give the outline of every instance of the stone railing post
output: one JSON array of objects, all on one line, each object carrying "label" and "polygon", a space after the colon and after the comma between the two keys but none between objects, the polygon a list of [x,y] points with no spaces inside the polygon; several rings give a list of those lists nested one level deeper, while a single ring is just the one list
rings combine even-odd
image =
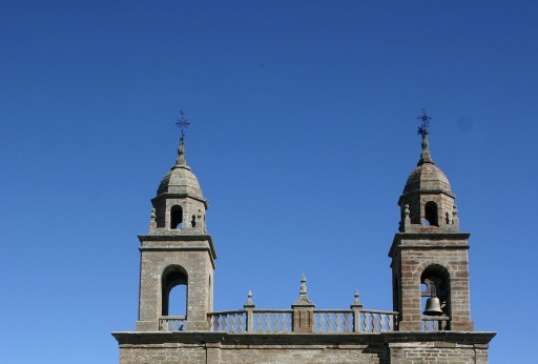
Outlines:
[{"label": "stone railing post", "polygon": [[255,305],[252,300],[252,293],[249,289],[247,302],[244,306],[244,310],[246,311],[246,331],[249,332],[253,332],[254,320],[254,316],[253,311],[255,307]]},{"label": "stone railing post", "polygon": [[292,315],[292,331],[296,333],[312,333],[314,330],[314,311],[315,305],[308,299],[306,285],[306,278],[304,273],[301,280],[301,285],[300,290],[299,297],[291,306],[293,310]]},{"label": "stone railing post", "polygon": [[352,305],[350,307],[353,312],[353,332],[360,332],[362,323],[361,320],[361,313],[363,306],[360,302],[359,298],[359,294],[358,290],[356,290],[354,296],[354,301]]}]

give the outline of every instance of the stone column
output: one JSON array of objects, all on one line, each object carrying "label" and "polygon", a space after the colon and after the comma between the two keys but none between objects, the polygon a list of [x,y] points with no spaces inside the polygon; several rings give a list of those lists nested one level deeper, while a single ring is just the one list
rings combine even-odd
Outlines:
[{"label": "stone column", "polygon": [[361,322],[361,311],[363,307],[363,306],[360,302],[359,298],[359,294],[358,290],[356,290],[354,296],[354,301],[352,305],[350,307],[353,312],[353,332],[360,332],[361,330],[362,323]]},{"label": "stone column", "polygon": [[252,300],[252,293],[249,289],[248,295],[248,299],[247,302],[244,306],[244,310],[245,310],[247,314],[246,331],[249,332],[253,332],[254,320],[254,316],[253,311],[255,307],[255,306]]}]

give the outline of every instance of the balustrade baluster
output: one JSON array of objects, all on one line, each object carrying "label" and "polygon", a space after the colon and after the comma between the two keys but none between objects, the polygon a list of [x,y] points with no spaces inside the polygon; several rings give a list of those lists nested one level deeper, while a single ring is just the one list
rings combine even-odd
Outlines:
[{"label": "balustrade baluster", "polygon": [[371,323],[371,313],[365,313],[365,332],[372,332],[372,329],[370,325]]},{"label": "balustrade baluster", "polygon": [[219,331],[223,331],[223,316],[224,315],[220,314],[218,316],[217,326],[217,330]]},{"label": "balustrade baluster", "polygon": [[213,331],[219,331],[219,315],[215,315],[214,317],[213,315]]},{"label": "balustrade baluster", "polygon": [[344,314],[344,332],[348,332],[350,331],[349,328],[350,321],[349,318],[349,314],[345,313]]},{"label": "balustrade baluster", "polygon": [[234,323],[235,314],[231,313],[230,315],[229,313],[229,328],[228,332],[233,333],[235,332],[235,321]]},{"label": "balustrade baluster", "polygon": [[372,315],[373,317],[372,323],[373,328],[373,332],[377,332],[376,333],[380,331],[379,328],[379,318],[378,320],[379,314],[377,314],[377,313]]},{"label": "balustrade baluster", "polygon": [[325,314],[323,313],[319,313],[319,324],[318,331],[320,332],[324,332],[325,330]]},{"label": "balustrade baluster", "polygon": [[255,331],[260,332],[262,332],[263,328],[262,327],[262,314],[260,313],[256,313],[256,320],[257,326]]},{"label": "balustrade baluster", "polygon": [[223,323],[222,321],[223,330],[226,332],[228,332],[229,328],[229,314],[225,314],[224,316],[223,314]]},{"label": "balustrade baluster", "polygon": [[238,333],[242,333],[243,331],[243,314],[241,313],[238,314],[237,323],[237,331]]},{"label": "balustrade baluster", "polygon": [[336,317],[336,332],[343,332],[342,324],[341,315],[340,313],[335,313]]},{"label": "balustrade baluster", "polygon": [[334,330],[334,324],[333,313],[327,313],[328,319],[327,321],[328,325],[327,331],[329,332],[333,332]]},{"label": "balustrade baluster", "polygon": [[270,313],[266,313],[265,316],[265,332],[270,333],[271,327],[270,329],[271,315]]}]

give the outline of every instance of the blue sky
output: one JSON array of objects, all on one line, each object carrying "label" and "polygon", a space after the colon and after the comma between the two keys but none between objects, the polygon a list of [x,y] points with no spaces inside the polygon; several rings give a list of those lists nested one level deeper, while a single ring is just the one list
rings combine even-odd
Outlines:
[{"label": "blue sky", "polygon": [[240,309],[250,288],[259,308],[287,308],[297,298],[301,273],[307,275],[309,295],[318,308],[348,308],[358,288],[365,308],[391,310],[391,281],[388,251],[399,222],[398,197],[421,152],[416,118],[424,106],[432,116],[429,142],[435,163],[446,173],[457,196],[461,228],[472,233],[470,241],[472,316],[477,330],[499,331],[490,348],[490,363],[525,362],[534,356],[536,249],[537,156],[538,74],[538,4],[531,1],[264,1],[7,1],[0,2],[0,140],[2,179],[0,254],[2,303],[0,313],[0,361],[7,364],[40,363],[118,363],[118,347],[110,332],[134,329],[137,312],[139,255],[137,234],[147,233],[151,204],[159,182],[175,161],[179,132],[174,125],[182,109],[191,122],[186,138],[187,160],[199,180],[210,205],[207,220],[218,254],[215,282],[215,309]]}]

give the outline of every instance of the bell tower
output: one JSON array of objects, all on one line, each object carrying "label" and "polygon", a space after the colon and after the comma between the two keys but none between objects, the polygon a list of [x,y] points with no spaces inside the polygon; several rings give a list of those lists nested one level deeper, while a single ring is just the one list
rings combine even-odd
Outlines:
[{"label": "bell tower", "polygon": [[399,230],[395,235],[389,254],[392,259],[391,263],[393,282],[393,307],[399,314],[397,326],[400,331],[441,330],[473,331],[473,323],[470,316],[468,243],[469,233],[460,232],[455,196],[446,175],[435,165],[429,150],[428,133],[428,123],[431,118],[425,112],[418,118],[422,122],[419,132],[422,138],[422,151],[417,166],[410,174],[398,202],[401,215]]},{"label": "bell tower", "polygon": [[[139,312],[136,331],[154,331],[162,329],[170,329],[182,331],[209,330],[207,314],[213,310],[213,278],[215,266],[216,253],[211,236],[207,234],[205,217],[208,204],[202,193],[197,179],[186,162],[184,136],[182,131],[176,163],[164,177],[159,185],[156,196],[151,200],[153,206],[148,235],[139,235],[141,257],[139,303]],[[171,291],[178,286],[183,290],[186,302],[171,302]],[[171,305],[179,305],[181,314],[173,316],[169,314]]]}]

